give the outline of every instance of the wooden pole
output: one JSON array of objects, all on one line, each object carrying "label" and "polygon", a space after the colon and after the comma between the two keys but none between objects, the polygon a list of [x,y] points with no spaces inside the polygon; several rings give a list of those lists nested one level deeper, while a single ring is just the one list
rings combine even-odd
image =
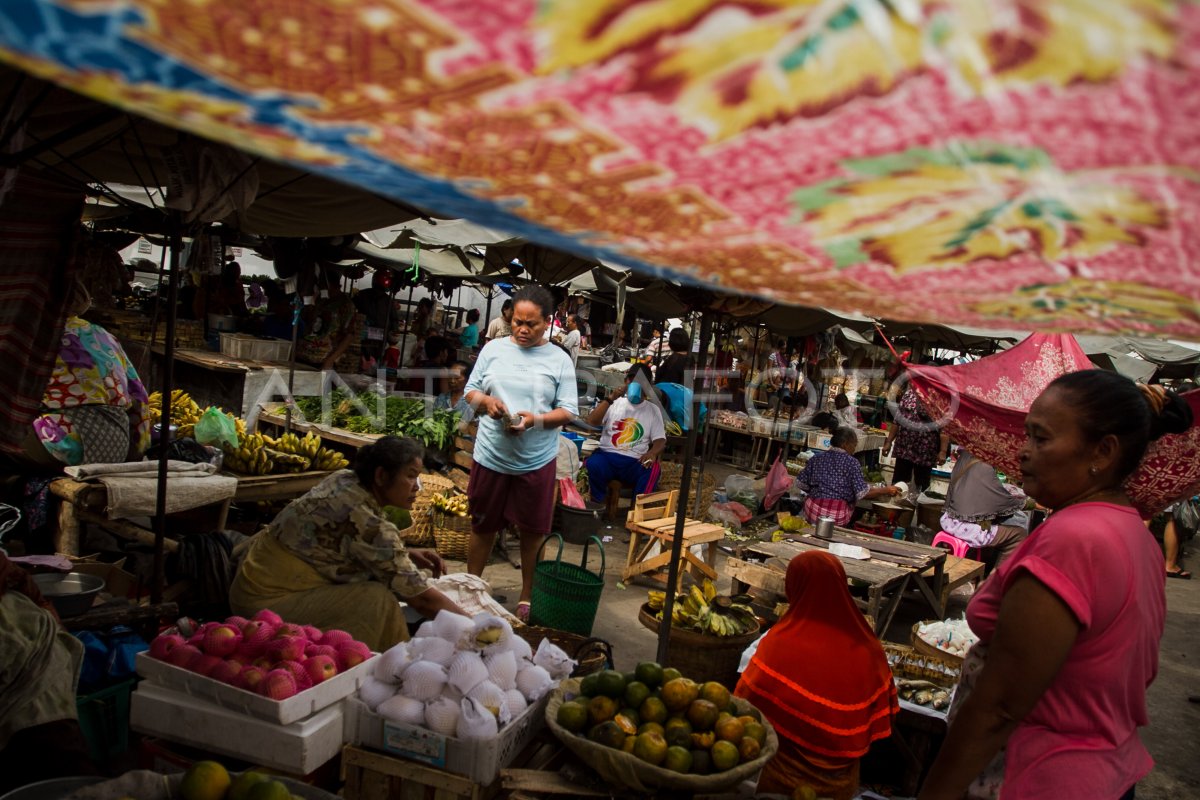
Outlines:
[{"label": "wooden pole", "polygon": [[165,579],[164,547],[166,534],[166,503],[169,451],[170,442],[171,396],[173,388],[173,365],[178,296],[180,261],[180,251],[182,240],[178,212],[173,212],[169,218],[170,236],[170,271],[168,281],[167,315],[164,348],[164,359],[161,390],[161,412],[159,434],[159,450],[154,528],[153,567],[153,581],[151,589],[151,604],[161,604]]}]

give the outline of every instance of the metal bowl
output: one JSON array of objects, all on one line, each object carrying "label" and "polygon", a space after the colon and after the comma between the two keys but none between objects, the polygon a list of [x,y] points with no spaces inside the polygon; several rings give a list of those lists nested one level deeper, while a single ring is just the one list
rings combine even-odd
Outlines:
[{"label": "metal bowl", "polygon": [[105,778],[101,776],[79,776],[54,778],[36,782],[14,789],[0,797],[0,800],[57,800],[79,789],[104,782]]},{"label": "metal bowl", "polygon": [[72,572],[67,574],[53,573],[36,574],[34,579],[43,596],[53,604],[61,617],[77,616],[86,612],[91,608],[97,594],[105,588],[106,582],[99,576],[77,572]]}]

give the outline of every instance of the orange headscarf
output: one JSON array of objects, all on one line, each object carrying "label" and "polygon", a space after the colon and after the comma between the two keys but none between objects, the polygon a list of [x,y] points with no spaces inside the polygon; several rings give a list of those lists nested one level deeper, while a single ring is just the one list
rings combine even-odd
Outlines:
[{"label": "orange headscarf", "polygon": [[884,651],[850,596],[844,569],[836,557],[824,551],[808,551],[793,558],[788,567],[785,584],[790,609],[762,641],[734,691],[763,711],[778,733],[808,752],[835,759],[855,759],[865,754],[874,740],[890,736],[892,716],[898,711],[897,695]]}]

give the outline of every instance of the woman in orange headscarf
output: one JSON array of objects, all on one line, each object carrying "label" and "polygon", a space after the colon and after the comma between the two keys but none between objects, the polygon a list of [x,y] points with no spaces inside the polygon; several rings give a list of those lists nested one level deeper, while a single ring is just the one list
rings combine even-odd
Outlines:
[{"label": "woman in orange headscarf", "polygon": [[897,694],[882,646],[849,595],[845,571],[838,559],[825,551],[808,551],[793,558],[785,575],[789,610],[762,640],[734,692],[754,704],[774,726],[781,742],[777,754],[763,769],[757,792],[792,794],[798,787],[811,786],[818,796],[844,800],[855,797],[859,782],[859,761],[875,740],[890,736],[892,718],[898,710]]}]

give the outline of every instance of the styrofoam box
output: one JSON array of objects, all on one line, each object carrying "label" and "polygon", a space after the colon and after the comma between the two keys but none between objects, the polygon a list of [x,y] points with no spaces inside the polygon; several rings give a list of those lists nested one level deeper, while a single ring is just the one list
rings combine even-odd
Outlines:
[{"label": "styrofoam box", "polygon": [[189,695],[195,696],[230,710],[279,724],[286,725],[308,717],[354,693],[371,674],[374,667],[373,658],[368,660],[286,700],[278,701],[229,685],[150,657],[148,653],[142,652],[136,656],[136,668],[139,675],[151,683]]},{"label": "styrofoam box", "polygon": [[831,446],[831,434],[820,431],[810,432],[807,439],[807,443],[808,447],[819,450],[828,450]]},{"label": "styrofoam box", "polygon": [[496,738],[485,740],[463,740],[442,736],[424,727],[393,722],[375,714],[356,698],[346,700],[347,743],[366,746],[425,763],[453,773],[462,775],[483,785],[490,785],[502,770],[528,745],[544,726],[545,709],[550,698],[547,694],[502,728]]},{"label": "styrofoam box", "polygon": [[286,362],[290,359],[292,344],[290,340],[270,338],[260,338],[244,334],[230,333],[220,333],[220,346],[221,354],[234,358],[256,361]]},{"label": "styrofoam box", "polygon": [[337,755],[344,744],[345,725],[344,702],[335,703],[300,721],[286,725],[255,719],[181,692],[143,681],[131,696],[130,725],[133,730],[236,758],[249,759],[265,766],[296,774],[308,774]]}]

